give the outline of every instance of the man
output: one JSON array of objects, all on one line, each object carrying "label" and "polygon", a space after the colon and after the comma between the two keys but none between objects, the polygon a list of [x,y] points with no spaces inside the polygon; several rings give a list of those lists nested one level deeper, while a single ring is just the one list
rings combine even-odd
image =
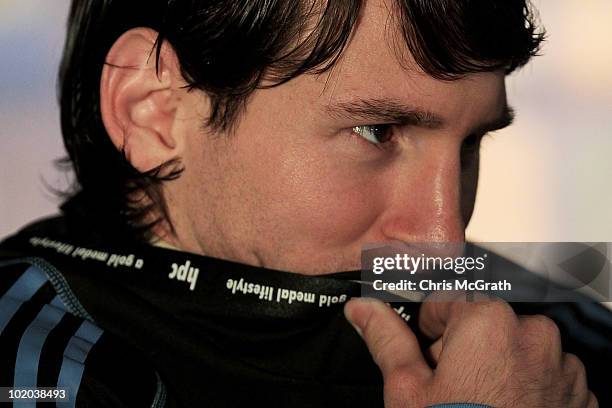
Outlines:
[{"label": "man", "polygon": [[513,114],[506,101],[504,77],[535,55],[542,38],[524,1],[266,1],[73,1],[60,83],[64,139],[81,191],[63,206],[64,216],[36,224],[4,242],[2,348],[7,365],[0,383],[14,388],[55,387],[66,389],[72,406],[236,406],[244,404],[282,406],[424,406],[449,403],[469,403],[493,406],[598,406],[580,359],[561,350],[561,334],[553,321],[542,316],[518,316],[504,301],[427,303],[414,312],[410,328],[394,310],[375,300],[351,300],[343,310],[362,341],[342,314],[345,301],[360,293],[353,274],[339,272],[359,269],[362,245],[369,242],[461,242],[473,209],[478,173],[478,146],[483,135],[510,124]]}]

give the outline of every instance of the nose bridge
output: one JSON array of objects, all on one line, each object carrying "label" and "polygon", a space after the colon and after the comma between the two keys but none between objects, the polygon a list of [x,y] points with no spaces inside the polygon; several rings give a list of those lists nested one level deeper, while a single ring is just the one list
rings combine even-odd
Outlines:
[{"label": "nose bridge", "polygon": [[387,239],[416,243],[443,242],[463,242],[465,237],[465,226],[461,210],[461,169],[458,154],[449,151],[443,152],[439,150],[430,153],[427,158],[423,158],[422,164],[417,171],[413,168],[410,177],[398,177],[394,187],[396,191],[388,208],[388,213],[383,224],[383,233]]},{"label": "nose bridge", "polygon": [[461,179],[460,168],[457,161],[450,158],[445,160],[440,160],[433,175],[432,187],[430,192],[432,205],[431,211],[433,224],[431,234],[431,242],[453,242],[459,232],[463,240],[464,228],[461,212]]}]

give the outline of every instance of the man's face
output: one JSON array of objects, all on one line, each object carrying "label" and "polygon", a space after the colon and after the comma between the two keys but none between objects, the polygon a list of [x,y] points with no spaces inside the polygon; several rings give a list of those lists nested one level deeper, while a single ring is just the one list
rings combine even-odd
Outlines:
[{"label": "man's face", "polygon": [[[233,134],[214,134],[189,119],[189,143],[182,159],[186,169],[181,178],[166,185],[170,211],[177,233],[174,244],[186,250],[267,267],[311,274],[360,268],[360,254],[363,243],[399,241],[416,243],[464,241],[464,229],[472,214],[478,175],[478,136],[505,118],[506,102],[503,73],[478,73],[453,82],[436,81],[416,67],[407,50],[398,58],[399,31],[390,24],[388,8],[382,2],[368,2],[353,37],[342,57],[332,70],[320,75],[304,75],[276,88],[256,91],[250,98]],[[203,102],[193,108],[195,113],[205,109]]]}]

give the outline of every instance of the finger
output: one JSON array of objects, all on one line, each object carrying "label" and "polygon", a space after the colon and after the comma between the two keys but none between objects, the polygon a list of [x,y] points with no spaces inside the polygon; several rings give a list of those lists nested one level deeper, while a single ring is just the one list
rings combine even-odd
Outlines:
[{"label": "finger", "polygon": [[441,337],[445,330],[448,322],[448,317],[450,313],[449,308],[456,307],[455,302],[466,302],[466,293],[463,291],[447,291],[445,292],[433,292],[425,299],[419,311],[419,326],[422,332],[431,339],[435,340]]},{"label": "finger", "polygon": [[588,388],[586,368],[579,358],[575,355],[570,353],[563,353],[562,356],[563,378],[571,382],[570,387],[571,396],[576,405],[584,407],[590,405],[590,399],[594,397]]},{"label": "finger", "polygon": [[586,407],[589,408],[599,408],[599,404],[597,399],[595,395],[591,392],[589,390],[589,398]]},{"label": "finger", "polygon": [[524,315],[519,317],[520,326],[522,335],[520,341],[523,346],[532,349],[535,347],[545,351],[545,355],[556,368],[561,365],[563,356],[560,330],[553,320],[543,315]]},{"label": "finger", "polygon": [[512,323],[518,322],[518,319],[510,306],[505,302],[500,299],[487,296],[474,299],[466,300],[465,293],[457,292],[451,301],[447,292],[442,298],[438,298],[435,293],[426,299],[422,305],[419,314],[419,326],[423,334],[434,340],[441,338],[448,328],[455,324],[468,323],[468,317],[477,317],[483,323],[489,323],[493,325],[503,322]]},{"label": "finger", "polygon": [[443,348],[443,344],[444,344],[442,339],[438,339],[427,349],[426,356],[428,361],[432,367],[436,367],[440,358]]},{"label": "finger", "polygon": [[367,298],[356,298],[347,303],[344,310],[346,318],[356,329],[364,340],[374,360],[381,370],[384,378],[401,369],[411,372],[418,376],[427,375],[433,375],[423,356],[416,338],[414,334],[396,312],[379,300]]}]

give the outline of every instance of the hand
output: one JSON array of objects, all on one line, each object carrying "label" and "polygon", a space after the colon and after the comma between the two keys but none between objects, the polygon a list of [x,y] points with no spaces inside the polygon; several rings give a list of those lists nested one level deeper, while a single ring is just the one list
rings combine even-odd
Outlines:
[{"label": "hand", "polygon": [[375,299],[360,298],[349,301],[345,307],[345,315],[363,338],[374,360],[381,370],[384,381],[384,398],[386,407],[424,407],[432,404],[469,402],[485,404],[497,407],[599,407],[596,398],[587,388],[585,367],[576,356],[562,352],[559,330],[553,321],[543,316],[517,316],[509,305],[501,300],[470,302],[461,301],[445,302],[425,302],[420,309],[419,325],[423,333],[435,341],[426,353],[434,369],[429,365],[420,349],[414,334],[401,318],[387,305]]}]

